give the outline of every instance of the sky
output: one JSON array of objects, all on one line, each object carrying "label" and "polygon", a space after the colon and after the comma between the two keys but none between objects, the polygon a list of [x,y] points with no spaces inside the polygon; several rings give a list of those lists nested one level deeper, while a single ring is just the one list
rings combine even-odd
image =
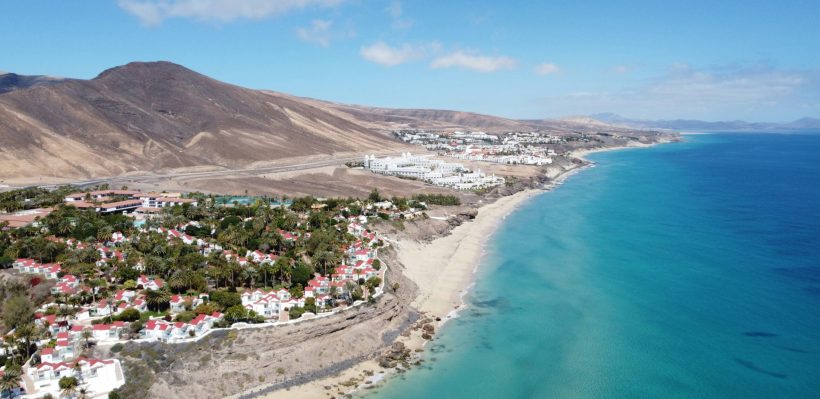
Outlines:
[{"label": "sky", "polygon": [[346,103],[388,107],[450,109],[522,119],[535,119],[612,112],[633,118],[727,120],[785,122],[804,117],[820,117],[820,0],[677,1],[673,0],[439,1],[421,0],[5,0],[0,5],[0,32],[5,48],[0,57],[0,71],[90,79],[105,69],[133,61],[167,60],[232,84]]}]

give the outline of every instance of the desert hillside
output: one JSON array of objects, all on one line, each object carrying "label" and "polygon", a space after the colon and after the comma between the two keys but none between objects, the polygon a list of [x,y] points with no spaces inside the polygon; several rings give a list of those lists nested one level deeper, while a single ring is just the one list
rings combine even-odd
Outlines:
[{"label": "desert hillside", "polygon": [[388,149],[397,144],[386,136],[298,100],[220,82],[167,61],[147,63],[133,63],[107,70],[92,80],[69,79],[28,87],[12,87],[0,97],[0,179],[35,177],[83,178],[116,175],[132,171],[147,171],[196,166],[244,167],[256,162],[305,156]]}]

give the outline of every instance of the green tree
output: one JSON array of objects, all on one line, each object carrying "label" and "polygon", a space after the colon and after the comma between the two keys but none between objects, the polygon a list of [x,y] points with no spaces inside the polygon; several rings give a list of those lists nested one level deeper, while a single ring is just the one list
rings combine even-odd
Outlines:
[{"label": "green tree", "polygon": [[147,306],[150,310],[159,311],[165,309],[169,307],[170,298],[170,294],[165,288],[157,290],[145,290],[145,298]]},{"label": "green tree", "polygon": [[305,299],[305,305],[304,307],[306,311],[314,313],[314,314],[318,313],[316,304],[315,299],[314,297],[310,297]]},{"label": "green tree", "polygon": [[214,304],[210,302],[205,302],[207,303],[202,303],[197,306],[193,311],[194,314],[207,314],[209,315],[215,312],[219,311],[219,308]]},{"label": "green tree", "polygon": [[27,359],[31,354],[32,345],[31,343],[32,339],[36,338],[38,334],[36,326],[30,322],[26,322],[28,323],[18,325],[15,330],[15,335],[18,340],[23,340],[25,347],[25,352]]},{"label": "green tree", "polygon": [[375,276],[370,278],[365,282],[365,286],[369,289],[368,290],[371,294],[375,293],[375,289],[379,286],[380,286],[382,281],[381,278]]},{"label": "green tree", "polygon": [[241,305],[236,305],[226,309],[224,314],[225,320],[231,323],[240,322],[248,322],[246,321],[254,322],[258,321],[257,318],[257,314],[253,311],[247,309]]},{"label": "green tree", "polygon": [[7,369],[0,378],[0,393],[2,391],[4,398],[6,394],[10,394],[6,397],[9,397],[11,397],[10,392],[19,387],[20,387],[22,380],[21,374],[14,370],[9,370]]},{"label": "green tree", "polygon": [[236,292],[231,292],[223,290],[215,291],[210,294],[210,300],[220,305],[223,309],[227,309],[238,305],[241,306],[241,295]]},{"label": "green tree", "polygon": [[377,188],[373,188],[371,192],[368,197],[368,199],[372,202],[378,202],[382,201],[382,198]]},{"label": "green tree", "polygon": [[291,308],[288,311],[290,319],[297,319],[301,317],[305,312],[305,308],[295,306]]},{"label": "green tree", "polygon": [[140,313],[137,309],[133,308],[127,308],[115,317],[119,321],[132,322],[140,319]]},{"label": "green tree", "polygon": [[34,313],[32,304],[27,295],[16,295],[7,300],[3,305],[3,319],[7,331],[32,321]]},{"label": "green tree", "polygon": [[79,384],[77,378],[73,377],[61,377],[58,383],[62,396],[68,397],[72,397],[76,392]]}]

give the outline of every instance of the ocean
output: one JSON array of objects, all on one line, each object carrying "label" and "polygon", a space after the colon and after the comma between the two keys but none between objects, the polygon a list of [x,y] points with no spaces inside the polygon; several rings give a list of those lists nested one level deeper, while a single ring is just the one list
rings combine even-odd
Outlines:
[{"label": "ocean", "polygon": [[444,327],[425,353],[425,363],[364,396],[378,399],[433,398],[820,398],[820,135],[718,134],[685,136],[685,142],[591,155],[596,165],[568,179],[564,185],[536,197],[507,217],[489,242],[471,293],[465,298],[469,306]]}]

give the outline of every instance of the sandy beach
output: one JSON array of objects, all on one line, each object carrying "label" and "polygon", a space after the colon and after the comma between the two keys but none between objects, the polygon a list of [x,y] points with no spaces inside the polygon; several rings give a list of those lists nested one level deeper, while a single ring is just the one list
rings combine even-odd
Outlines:
[{"label": "sandy beach", "polygon": [[533,196],[544,192],[541,190],[527,190],[497,200],[480,208],[474,221],[456,227],[451,234],[428,243],[405,241],[399,243],[399,259],[405,267],[405,274],[419,286],[419,293],[413,305],[416,309],[433,317],[441,317],[445,322],[448,314],[462,305],[462,293],[471,284],[475,270],[483,253],[483,247],[503,218]]},{"label": "sandy beach", "polygon": [[[453,311],[463,306],[462,295],[469,288],[483,252],[483,247],[501,221],[510,213],[529,199],[544,191],[532,189],[520,192],[510,196],[501,198],[480,208],[474,221],[455,227],[449,235],[436,239],[429,243],[422,243],[406,240],[398,243],[398,257],[404,268],[403,273],[418,285],[418,295],[412,304],[418,311],[432,318],[440,317],[441,321],[436,324],[436,330],[452,316]],[[270,393],[263,397],[270,399],[281,399],[298,397],[303,399],[328,398],[342,386],[355,379],[366,382],[341,390],[348,393],[366,386],[375,385],[395,372],[383,369],[373,360],[368,360],[332,377],[325,378],[295,387]],[[397,341],[402,342],[410,350],[421,349],[427,341],[421,338],[419,333],[412,333],[408,336],[399,337]],[[329,390],[324,387],[335,387]]]},{"label": "sandy beach", "polygon": [[[426,243],[410,240],[402,240],[395,243],[399,260],[404,268],[401,272],[417,285],[418,293],[411,305],[425,317],[440,320],[433,323],[437,331],[464,306],[463,297],[470,288],[484,252],[484,247],[504,218],[534,196],[544,193],[544,189],[528,189],[509,196],[499,198],[493,202],[480,207],[474,220],[455,227],[449,234]],[[396,370],[384,370],[373,360],[368,360],[331,377],[321,379],[286,390],[275,391],[263,397],[270,399],[300,398],[309,399],[329,398],[338,392],[351,393],[377,385],[390,377]],[[421,338],[420,332],[412,331],[409,335],[400,337],[396,340],[412,351],[419,351],[430,341]],[[555,168],[546,174],[553,180],[548,190],[585,168],[581,165],[567,170]],[[640,148],[645,146],[630,146],[577,151],[572,153],[573,157],[581,159],[592,153],[628,148]],[[349,385],[352,379],[359,382],[354,385]]]}]

